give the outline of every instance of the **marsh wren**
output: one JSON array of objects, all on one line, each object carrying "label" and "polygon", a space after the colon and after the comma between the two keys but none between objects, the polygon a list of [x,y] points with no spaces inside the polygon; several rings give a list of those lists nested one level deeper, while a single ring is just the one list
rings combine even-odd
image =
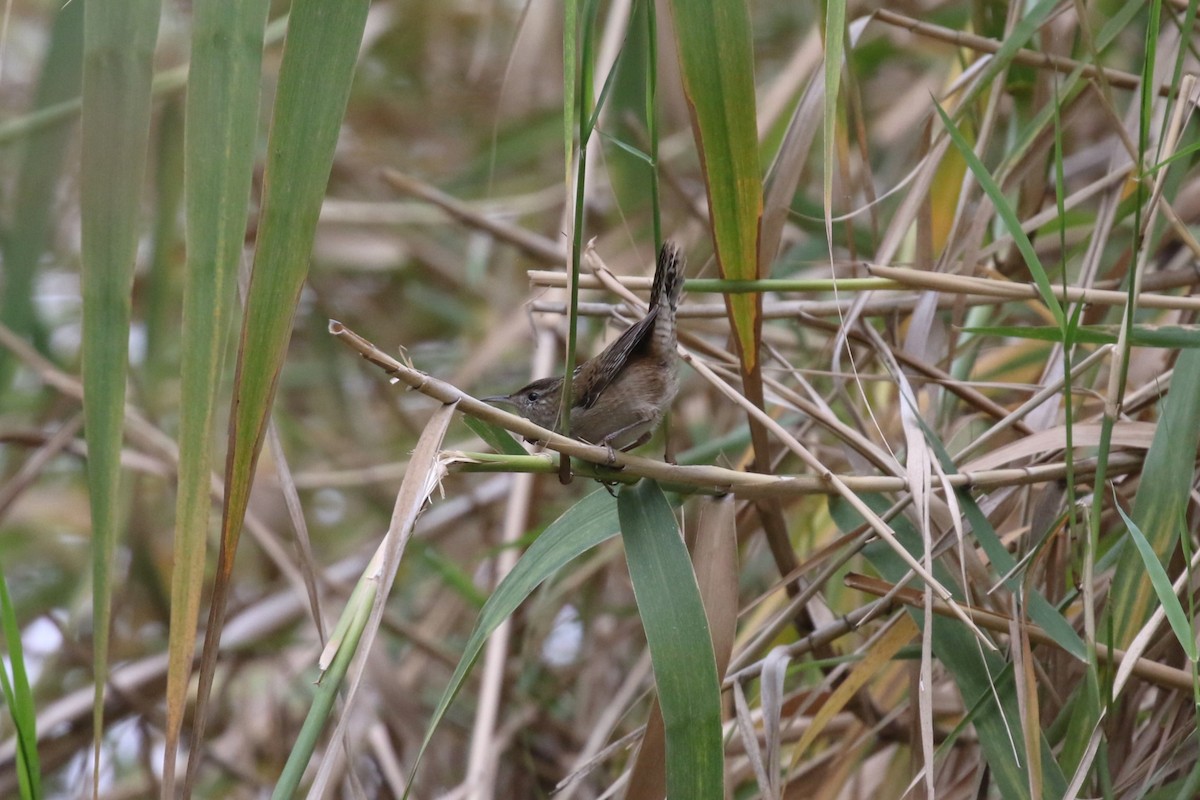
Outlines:
[{"label": "marsh wren", "polygon": [[[607,447],[611,462],[615,460],[614,447],[626,450],[646,443],[678,390],[676,339],[676,313],[683,282],[683,255],[675,243],[667,240],[659,253],[646,315],[626,330],[599,354],[577,366],[573,374],[571,415],[565,434],[586,442]],[[483,401],[511,405],[518,414],[545,428],[556,429],[560,412],[563,377],[539,379],[509,395],[488,397]]]}]

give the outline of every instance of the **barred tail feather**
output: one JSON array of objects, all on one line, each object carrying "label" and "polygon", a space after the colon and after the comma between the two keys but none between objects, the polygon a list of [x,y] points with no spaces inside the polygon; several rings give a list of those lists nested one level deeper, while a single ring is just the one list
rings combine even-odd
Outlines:
[{"label": "barred tail feather", "polygon": [[677,244],[669,239],[663,243],[658,256],[649,302],[651,310],[665,303],[672,311],[676,308],[682,287],[683,255]]},{"label": "barred tail feather", "polygon": [[673,364],[677,341],[676,330],[676,313],[683,282],[684,257],[679,247],[674,242],[667,240],[663,245],[658,257],[650,300],[648,317],[655,317],[653,334],[655,351]]}]

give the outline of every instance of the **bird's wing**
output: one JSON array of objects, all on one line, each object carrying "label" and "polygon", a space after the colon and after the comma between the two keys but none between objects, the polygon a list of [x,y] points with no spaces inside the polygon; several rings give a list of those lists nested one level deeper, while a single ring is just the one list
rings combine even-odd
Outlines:
[{"label": "bird's wing", "polygon": [[[605,390],[621,372],[631,355],[646,346],[653,332],[658,312],[658,308],[652,308],[642,319],[627,329],[598,355],[591,359],[577,371],[574,386],[579,390],[581,382],[587,385],[587,390],[575,398],[573,406],[584,408],[591,408]],[[584,368],[597,371],[590,380],[580,381],[580,376]]]}]

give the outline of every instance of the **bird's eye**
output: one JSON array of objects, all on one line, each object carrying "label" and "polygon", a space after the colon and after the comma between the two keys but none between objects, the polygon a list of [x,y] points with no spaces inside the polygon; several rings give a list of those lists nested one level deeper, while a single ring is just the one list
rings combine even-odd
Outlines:
[{"label": "bird's eye", "polygon": [[540,393],[533,391],[528,393],[527,397],[530,402],[536,402],[540,397]]}]

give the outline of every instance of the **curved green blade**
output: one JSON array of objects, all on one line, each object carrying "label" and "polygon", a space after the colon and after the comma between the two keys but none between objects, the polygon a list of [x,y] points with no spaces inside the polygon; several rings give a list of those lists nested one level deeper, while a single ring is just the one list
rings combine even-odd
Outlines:
[{"label": "curved green blade", "polygon": [[720,688],[709,627],[691,561],[668,502],[657,482],[644,480],[619,494],[617,506],[630,574],[651,655],[666,738],[666,776],[669,797],[719,800],[724,797],[723,761]]}]

